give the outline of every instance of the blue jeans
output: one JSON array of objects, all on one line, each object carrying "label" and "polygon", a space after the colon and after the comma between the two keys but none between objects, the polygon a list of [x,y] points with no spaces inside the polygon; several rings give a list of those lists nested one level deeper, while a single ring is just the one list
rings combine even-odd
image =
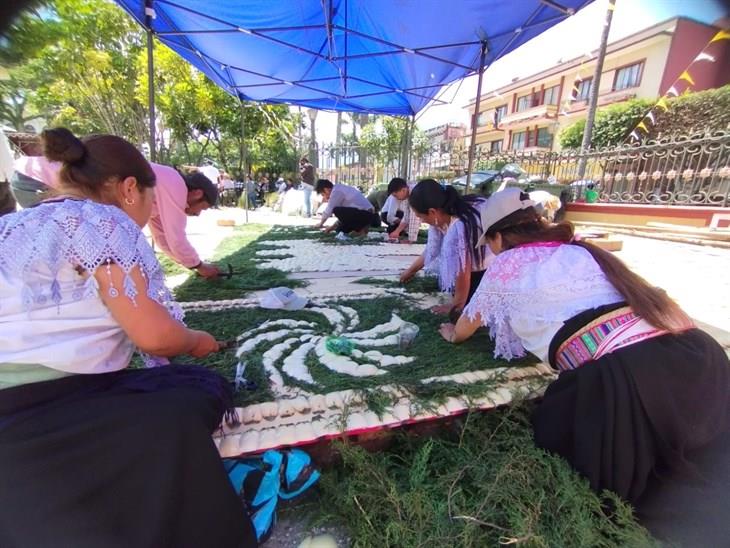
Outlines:
[{"label": "blue jeans", "polygon": [[312,189],[310,188],[305,188],[303,189],[304,197],[304,203],[306,212],[305,215],[307,217],[311,217],[311,201]]}]

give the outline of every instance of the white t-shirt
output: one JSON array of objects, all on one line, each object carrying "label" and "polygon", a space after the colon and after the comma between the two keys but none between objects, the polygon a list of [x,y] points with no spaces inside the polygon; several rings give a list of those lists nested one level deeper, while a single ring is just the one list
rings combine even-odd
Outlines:
[{"label": "white t-shirt", "polygon": [[550,342],[565,322],[580,312],[600,306],[619,302],[625,300],[607,279],[600,267],[587,250],[579,246],[549,242],[518,247],[498,254],[487,270],[477,290],[463,312],[473,319],[478,313],[495,341],[494,356],[508,359],[524,356],[526,350],[547,362]]}]

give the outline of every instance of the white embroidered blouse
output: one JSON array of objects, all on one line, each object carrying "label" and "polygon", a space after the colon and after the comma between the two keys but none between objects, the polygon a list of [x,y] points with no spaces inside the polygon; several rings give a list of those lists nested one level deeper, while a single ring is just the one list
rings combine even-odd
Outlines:
[{"label": "white embroidered blouse", "polygon": [[[438,276],[440,291],[454,293],[457,277],[466,269],[468,247],[471,243],[467,239],[464,223],[458,219],[454,219],[445,231],[430,225],[428,231],[426,248],[424,254],[424,270],[428,273]],[[495,257],[487,246],[482,246],[482,260],[474,260],[475,254],[472,253],[471,272],[477,272],[484,271]],[[486,200],[479,200],[474,205],[478,212],[486,205]]]},{"label": "white embroidered blouse", "polygon": [[[145,291],[149,297],[166,306],[177,319],[182,320],[182,313],[165,286],[162,271],[153,251],[138,226],[119,208],[86,200],[66,200],[45,203],[0,218],[0,364],[18,364],[39,365],[68,373],[101,373],[123,369],[128,365],[133,351],[133,345],[102,301],[93,272],[114,262],[128,275],[134,267],[139,267],[147,283],[147,288],[137,287],[130,276],[126,276],[122,287],[109,289],[110,297],[134,300],[140,291]],[[157,365],[157,360],[146,356],[147,365]]]},{"label": "white embroidered blouse", "polygon": [[547,362],[550,342],[565,321],[585,310],[603,305],[619,302],[624,299],[607,279],[599,266],[587,250],[578,246],[550,242],[545,244],[533,244],[512,249],[498,254],[487,270],[479,287],[465,309],[467,316],[473,320],[480,313],[483,325],[489,328],[490,334],[495,341],[494,356],[509,359],[524,356],[526,350]]}]

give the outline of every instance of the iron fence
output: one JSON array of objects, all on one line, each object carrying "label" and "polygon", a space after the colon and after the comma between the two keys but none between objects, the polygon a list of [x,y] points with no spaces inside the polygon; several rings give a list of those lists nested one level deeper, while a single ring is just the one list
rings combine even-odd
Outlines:
[{"label": "iron fence", "polygon": [[[601,202],[646,204],[730,206],[730,131],[707,135],[696,135],[603,149],[593,149],[583,153],[576,150],[551,151],[519,150],[495,151],[476,149],[474,171],[499,170],[507,164],[518,164],[524,173],[521,183],[572,185],[575,197],[580,197],[586,185],[594,184]],[[380,163],[361,146],[323,147],[318,150],[318,176],[354,185],[366,190],[404,172],[400,158]],[[412,151],[407,171],[410,179],[430,177],[447,182],[466,173],[468,154],[466,149],[448,148],[442,144],[437,147]],[[585,175],[579,181],[579,165],[585,161]]]}]

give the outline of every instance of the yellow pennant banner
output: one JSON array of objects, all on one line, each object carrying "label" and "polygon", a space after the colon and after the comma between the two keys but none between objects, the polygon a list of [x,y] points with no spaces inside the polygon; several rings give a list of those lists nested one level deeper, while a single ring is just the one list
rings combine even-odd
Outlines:
[{"label": "yellow pennant banner", "polygon": [[662,97],[657,101],[656,106],[660,107],[666,111],[670,110],[669,109],[667,102],[666,97]]},{"label": "yellow pennant banner", "polygon": [[682,72],[683,73],[679,76],[678,80],[683,80],[687,81],[690,85],[695,85],[695,83],[693,79],[687,70],[686,70]]},{"label": "yellow pennant banner", "polygon": [[648,133],[648,129],[643,120],[638,124],[637,123],[636,129],[641,129],[646,133]]},{"label": "yellow pennant banner", "polygon": [[730,29],[723,29],[725,30],[721,30],[715,34],[715,36],[711,39],[710,43],[713,43],[717,41],[730,39]]}]

